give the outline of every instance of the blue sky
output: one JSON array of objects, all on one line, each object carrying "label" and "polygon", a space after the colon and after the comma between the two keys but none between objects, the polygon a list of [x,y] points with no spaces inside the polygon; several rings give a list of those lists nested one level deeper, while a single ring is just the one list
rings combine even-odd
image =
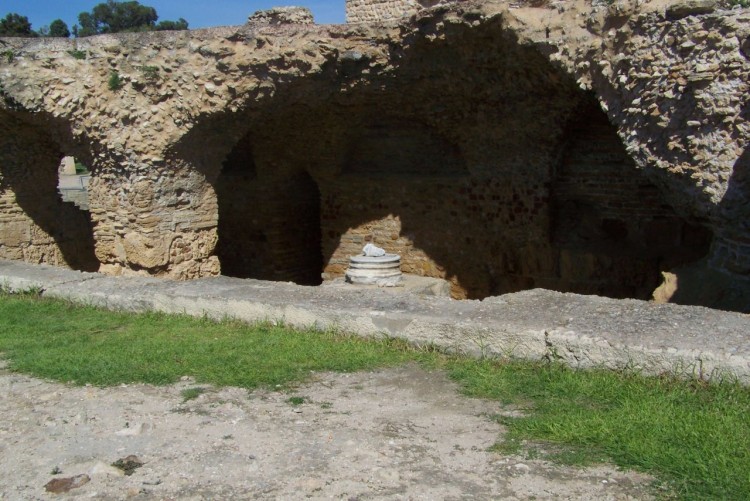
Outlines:
[{"label": "blue sky", "polygon": [[[181,17],[188,21],[190,28],[197,28],[213,26],[244,24],[248,16],[255,11],[282,5],[300,5],[311,9],[318,24],[343,23],[345,16],[345,0],[181,0],[139,0],[141,4],[156,8],[160,20],[176,20]],[[33,29],[37,30],[58,18],[66,22],[70,28],[77,23],[77,17],[80,12],[91,11],[94,6],[106,0],[0,0],[0,17],[5,17],[8,13],[13,12],[28,17]]]}]

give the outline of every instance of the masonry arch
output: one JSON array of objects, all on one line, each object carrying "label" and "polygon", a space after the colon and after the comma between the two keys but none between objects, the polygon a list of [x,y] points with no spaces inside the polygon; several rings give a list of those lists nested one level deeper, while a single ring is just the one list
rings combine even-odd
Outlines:
[{"label": "masonry arch", "polygon": [[585,98],[567,125],[559,162],[553,168],[550,196],[551,212],[550,242],[557,257],[557,290],[599,294],[612,297],[649,299],[661,280],[661,273],[706,258],[713,238],[706,222],[679,214],[670,204],[664,193],[628,155],[614,127],[600,108],[592,95]]},{"label": "masonry arch", "polygon": [[[633,163],[597,101],[532,47],[523,45],[499,25],[491,23],[479,27],[447,26],[438,38],[430,38],[431,25],[407,41],[393,74],[367,77],[367,85],[356,85],[358,62],[280,87],[272,101],[254,103],[242,112],[213,117],[194,127],[184,145],[220,144],[222,153],[203,167],[216,192],[218,207],[219,258],[225,275],[313,284],[343,276],[349,258],[369,242],[401,255],[403,272],[449,280],[454,298],[479,298],[538,287],[567,292],[647,299],[658,284],[659,272],[705,256],[712,237],[702,222],[676,212],[656,185]],[[228,130],[233,139],[209,139]]]},{"label": "masonry arch", "polygon": [[26,261],[30,263],[64,266],[83,271],[97,271],[100,265],[95,255],[93,229],[89,213],[72,203],[63,201],[59,188],[58,170],[63,156],[73,155],[91,162],[88,148],[69,139],[67,125],[44,115],[0,110],[0,148],[5,153],[0,170],[0,210],[3,220],[3,230],[0,234],[0,258]]},{"label": "masonry arch", "polygon": [[248,133],[238,141],[222,163],[221,170],[214,183],[218,205],[218,241],[216,253],[221,263],[222,274],[235,277],[294,282],[301,285],[318,285],[322,282],[321,225],[320,214],[321,194],[316,182],[306,170],[297,167],[288,169],[268,165],[268,159],[256,159],[252,133]]}]

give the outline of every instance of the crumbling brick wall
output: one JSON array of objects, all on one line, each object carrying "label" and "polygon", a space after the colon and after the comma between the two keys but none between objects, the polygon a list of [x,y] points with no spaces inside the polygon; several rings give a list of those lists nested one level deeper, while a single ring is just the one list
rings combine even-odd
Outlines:
[{"label": "crumbling brick wall", "polygon": [[396,19],[413,14],[417,11],[419,4],[416,0],[346,0],[346,23],[374,22],[392,19]]},{"label": "crumbling brick wall", "polygon": [[[61,153],[78,154],[58,145],[77,146],[91,161],[90,201],[96,264],[101,272],[190,279],[246,267],[236,256],[246,255],[261,276],[298,280],[297,263],[322,254],[326,274],[334,276],[367,238],[403,253],[405,271],[452,279],[456,297],[472,297],[536,286],[618,295],[612,284],[623,283],[642,294],[643,288],[636,279],[668,262],[669,251],[642,259],[629,247],[624,257],[600,242],[570,242],[558,225],[569,208],[596,215],[593,235],[663,239],[687,247],[696,223],[715,236],[707,262],[740,281],[750,276],[748,236],[748,77],[750,71],[747,11],[665,10],[661,1],[642,4],[566,3],[548,9],[490,0],[426,10],[414,4],[385,4],[396,16],[416,9],[414,16],[375,26],[243,26],[170,33],[120,34],[78,39],[3,39],[8,56],[0,59],[0,117],[9,147],[0,149],[2,227],[0,235],[3,257],[73,266],[67,242],[77,233],[59,225],[54,176]],[[628,168],[588,163],[585,147],[565,165],[565,130],[584,97],[595,100],[600,119],[606,114],[609,138],[601,156],[622,142],[618,155],[629,158]],[[247,187],[218,179],[230,151],[247,135],[252,136],[258,181]],[[40,155],[37,182],[50,197],[29,197],[37,188],[19,178],[18,157]],[[44,141],[26,141],[8,118],[22,116],[44,133]],[[320,224],[294,227],[292,222],[319,211]],[[114,70],[124,85],[114,90],[107,85]],[[250,221],[247,241],[230,241]],[[228,204],[244,205],[242,216],[234,218]],[[414,168],[425,157],[435,169]],[[313,260],[299,268],[313,276]],[[158,68],[156,75],[143,73],[146,66]],[[258,254],[247,249],[258,241]]]}]

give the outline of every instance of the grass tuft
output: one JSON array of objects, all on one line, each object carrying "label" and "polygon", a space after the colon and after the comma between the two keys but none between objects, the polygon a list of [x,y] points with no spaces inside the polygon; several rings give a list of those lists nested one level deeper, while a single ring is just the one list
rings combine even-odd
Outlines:
[{"label": "grass tuft", "polygon": [[286,400],[288,401],[286,402],[293,406],[299,406],[305,403],[308,400],[304,397],[298,396],[293,396]]},{"label": "grass tuft", "polygon": [[198,397],[206,392],[205,388],[197,387],[188,388],[181,391],[181,395],[183,399],[183,403],[187,402],[191,400],[197,399]]}]

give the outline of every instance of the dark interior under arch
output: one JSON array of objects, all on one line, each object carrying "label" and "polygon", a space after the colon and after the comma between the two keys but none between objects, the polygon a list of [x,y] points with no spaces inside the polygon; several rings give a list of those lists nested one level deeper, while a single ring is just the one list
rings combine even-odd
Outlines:
[{"label": "dark interior under arch", "polygon": [[[217,250],[225,275],[312,284],[343,276],[349,259],[369,241],[401,256],[403,272],[448,280],[455,298],[481,298],[538,287],[567,292],[648,299],[659,283],[661,272],[706,257],[713,236],[703,223],[675,211],[645,171],[635,165],[593,95],[584,91],[531,47],[521,46],[491,25],[470,31],[448,26],[445,41],[413,40],[394,77],[331,95],[325,78],[300,83],[266,110],[254,110],[243,125],[248,131],[226,159],[215,186],[219,202],[219,244]],[[295,92],[305,96],[303,107]]]},{"label": "dark interior under arch", "polygon": [[34,123],[30,118],[3,112],[0,116],[0,146],[5,151],[14,153],[3,166],[0,184],[0,211],[4,216],[0,258],[23,260],[27,262],[65,266],[82,271],[97,271],[100,265],[94,251],[94,237],[90,214],[72,203],[64,202],[58,189],[58,171],[62,158],[74,151],[65,151],[55,137],[57,127],[51,123]]}]

